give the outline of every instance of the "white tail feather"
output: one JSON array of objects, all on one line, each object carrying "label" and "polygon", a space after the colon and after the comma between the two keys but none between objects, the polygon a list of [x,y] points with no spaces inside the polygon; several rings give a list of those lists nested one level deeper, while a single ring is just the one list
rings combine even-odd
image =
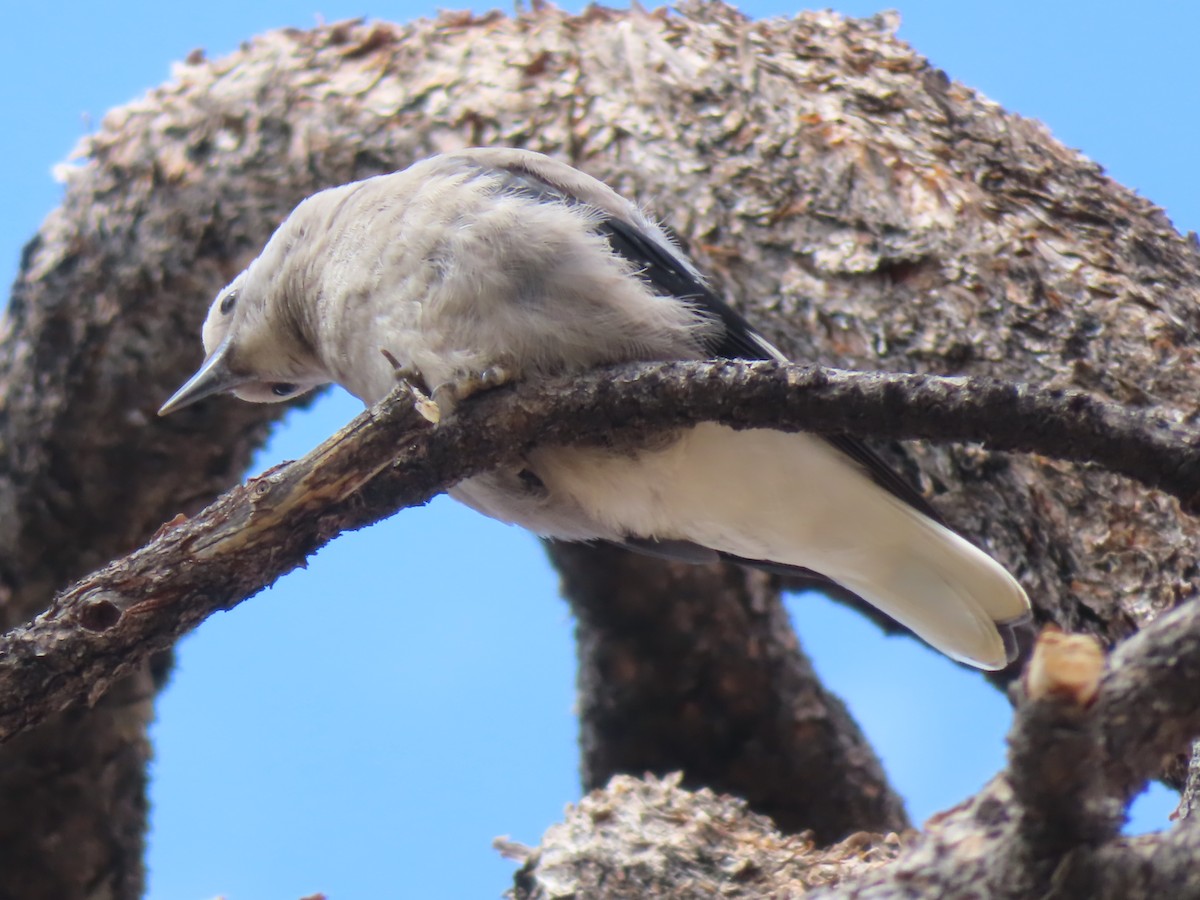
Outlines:
[{"label": "white tail feather", "polygon": [[597,520],[599,533],[688,541],[746,558],[809,568],[833,579],[896,619],[948,656],[990,670],[1007,664],[1005,643],[997,624],[1018,622],[1029,614],[1028,598],[1013,576],[983,552],[878,486],[853,461],[817,437],[766,430],[737,431],[711,423],[688,430],[668,447],[637,454],[637,460],[582,448],[558,449],[540,456],[538,470],[553,495],[563,491]]}]

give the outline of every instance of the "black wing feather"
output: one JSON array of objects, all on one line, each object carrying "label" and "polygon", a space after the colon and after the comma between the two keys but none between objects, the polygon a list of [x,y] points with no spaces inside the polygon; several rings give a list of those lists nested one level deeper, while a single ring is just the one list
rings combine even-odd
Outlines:
[{"label": "black wing feather", "polygon": [[[753,337],[756,333],[743,316],[719,298],[661,246],[629,223],[609,217],[600,226],[615,252],[639,266],[641,276],[659,293],[693,301],[700,308],[718,317],[725,327],[722,339],[708,348],[716,358],[769,359],[769,355]],[[858,438],[847,435],[825,435],[825,440],[860,464],[878,485],[940,524],[945,524],[939,514],[911,484],[889,466],[867,445]]]},{"label": "black wing feather", "polygon": [[755,332],[744,318],[700,281],[678,260],[659,244],[630,223],[614,218],[606,218],[597,228],[608,240],[614,251],[637,267],[639,274],[657,293],[691,301],[698,308],[718,318],[724,327],[721,338],[707,348],[715,358],[746,359],[770,359],[763,345],[754,339]]}]

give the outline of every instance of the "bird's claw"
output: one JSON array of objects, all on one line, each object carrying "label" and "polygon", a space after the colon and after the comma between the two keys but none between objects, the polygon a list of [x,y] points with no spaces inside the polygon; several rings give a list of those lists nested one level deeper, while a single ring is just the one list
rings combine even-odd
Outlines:
[{"label": "bird's claw", "polygon": [[434,388],[431,395],[433,400],[446,416],[452,413],[458,403],[478,393],[508,384],[516,378],[515,369],[501,365],[492,365],[480,371],[462,373],[453,381],[445,382]]},{"label": "bird's claw", "polygon": [[387,348],[380,348],[380,353],[392,368],[395,379],[399,382],[404,382],[428,396],[429,390],[423,375],[419,369],[410,364],[403,364]]},{"label": "bird's claw", "polygon": [[391,366],[397,382],[406,384],[414,397],[414,407],[421,416],[431,423],[436,425],[441,421],[442,412],[435,399],[431,399],[430,393],[423,375],[415,366],[401,364],[397,358],[386,348],[380,348],[380,352]]}]

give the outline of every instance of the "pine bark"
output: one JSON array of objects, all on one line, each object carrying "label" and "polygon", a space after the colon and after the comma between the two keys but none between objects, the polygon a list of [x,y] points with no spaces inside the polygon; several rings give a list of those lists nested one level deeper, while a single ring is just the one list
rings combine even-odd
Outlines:
[{"label": "pine bark", "polygon": [[[278,409],[209,403],[161,422],[153,411],[195,364],[197,326],[212,295],[246,263],[297,200],[323,187],[395,169],[438,151],[479,144],[523,146],[559,155],[662,214],[723,291],[795,359],[861,369],[983,376],[1082,393],[1186,427],[1194,423],[1200,253],[1149,203],[1106,178],[1096,165],[1056,143],[1041,125],[1012,116],[946,77],[892,36],[890,20],[849,21],[826,13],[755,23],[719,3],[688,6],[678,15],[593,9],[578,17],[540,8],[513,18],[456,14],[408,25],[348,23],[265,35],[224,60],[182,63],[172,82],[110,115],[84,145],[63,204],[27,248],[0,338],[0,613],[6,629],[28,621],[68,584],[141,544],[177,513],[191,514],[236,481]],[[585,778],[596,786],[616,772],[686,770],[830,841],[856,828],[899,830],[905,819],[855,727],[828,696],[779,622],[773,588],[721,571],[685,573],[712,603],[692,618],[680,604],[630,629],[628,604],[596,597],[597,584],[618,601],[659,589],[679,603],[678,575],[648,562],[614,568],[607,555],[555,548],[581,628]],[[1038,619],[1115,644],[1195,595],[1196,525],[1173,496],[1095,467],[972,446],[886,443],[878,449],[916,482],[951,523],[1015,571],[1034,599]],[[147,722],[163,661],[150,656],[102,698],[90,697],[0,747],[0,897],[134,897],[140,895]],[[1077,884],[1121,884],[1130,897],[1192,882],[1180,860],[1195,843],[1190,818],[1156,841],[1118,842],[1105,817],[1067,871]],[[669,728],[652,729],[664,704],[655,664],[671,645],[691,672],[709,649],[721,671],[771,683],[771,701],[749,711],[738,691],[705,694],[711,747],[673,747]],[[930,885],[962,885],[953,868],[991,822],[1025,820],[1004,775],[953,823],[969,820],[960,843],[913,839],[900,870]],[[1155,706],[1155,726],[1094,725],[1139,761],[1124,780],[1106,776],[1101,794],[1119,804],[1147,772],[1146,755],[1182,758],[1195,731],[1184,702]],[[866,755],[829,753],[800,772],[746,762],[789,753],[799,723],[826,733],[827,746],[861,747]],[[806,797],[805,787],[858,786],[848,808],[830,795],[781,810],[779,796]],[[754,640],[715,640],[712,627],[737,620],[755,625]],[[517,888],[537,897],[539,871],[533,861]],[[636,742],[621,734],[626,712],[641,711]],[[890,866],[896,840],[869,842]],[[624,660],[621,678],[595,677],[603,666]]]}]

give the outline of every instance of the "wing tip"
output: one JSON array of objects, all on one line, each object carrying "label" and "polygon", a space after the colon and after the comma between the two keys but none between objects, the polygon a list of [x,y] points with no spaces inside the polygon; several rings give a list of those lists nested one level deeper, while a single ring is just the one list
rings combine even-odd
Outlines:
[{"label": "wing tip", "polygon": [[1006,663],[999,668],[1006,668],[1027,659],[1036,638],[1036,629],[1031,608],[1027,610],[1019,617],[995,623],[1004,645]]}]

